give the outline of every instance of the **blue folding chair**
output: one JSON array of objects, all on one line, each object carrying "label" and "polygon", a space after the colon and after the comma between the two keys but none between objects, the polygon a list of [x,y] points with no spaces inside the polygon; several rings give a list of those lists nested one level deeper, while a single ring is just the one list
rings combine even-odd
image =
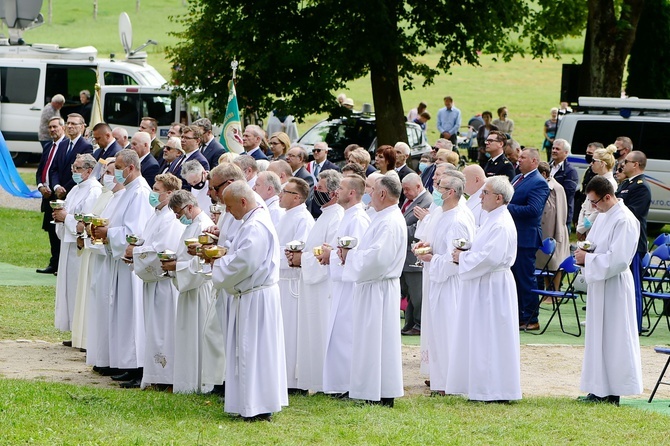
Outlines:
[{"label": "blue folding chair", "polygon": [[[556,239],[549,237],[544,239],[540,248],[540,251],[546,255],[549,256],[543,267],[539,269],[536,268],[534,274],[538,280],[548,277],[553,278],[557,272],[549,270],[549,265],[554,255],[556,248]],[[550,289],[553,289],[553,281],[549,281]]]},{"label": "blue folding chair", "polygon": [[[527,332],[536,335],[541,335],[547,330],[555,316],[557,315],[562,332],[576,337],[580,337],[582,332],[577,305],[577,299],[581,297],[583,293],[574,289],[574,283],[580,270],[579,266],[575,264],[575,258],[569,255],[560,265],[555,274],[562,274],[561,283],[566,285],[564,291],[556,290],[548,290],[534,289],[530,292],[537,293],[541,298],[550,297],[552,301],[552,312],[543,329],[537,333],[530,331]],[[571,301],[576,319],[577,333],[571,332],[565,328],[561,311],[561,306]]]},{"label": "blue folding chair", "polygon": [[[662,319],[665,317],[669,332],[670,330],[670,318],[667,313],[656,311],[656,301],[664,302],[670,302],[670,265],[664,273],[660,280],[656,277],[653,278],[655,283],[653,290],[646,289],[642,288],[642,294],[644,301],[643,316],[646,316],[649,331],[640,335],[648,337],[652,334]],[[651,326],[650,312],[653,310],[658,316],[656,322]]]}]

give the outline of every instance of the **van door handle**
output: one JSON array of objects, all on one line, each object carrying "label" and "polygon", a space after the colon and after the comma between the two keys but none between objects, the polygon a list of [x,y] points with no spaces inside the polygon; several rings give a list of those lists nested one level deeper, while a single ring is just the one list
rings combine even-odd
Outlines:
[{"label": "van door handle", "polygon": [[33,111],[38,111],[42,110],[41,108],[37,107],[31,107],[30,110]]}]

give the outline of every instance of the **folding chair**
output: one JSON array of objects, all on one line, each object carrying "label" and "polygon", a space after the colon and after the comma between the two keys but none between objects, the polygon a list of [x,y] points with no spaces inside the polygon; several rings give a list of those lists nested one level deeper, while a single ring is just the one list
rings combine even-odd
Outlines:
[{"label": "folding chair", "polygon": [[663,302],[670,301],[670,293],[667,291],[670,284],[670,280],[667,269],[664,275],[664,279],[657,283],[656,288],[655,286],[656,291],[648,291],[643,288],[642,293],[643,298],[645,301],[642,315],[646,315],[649,328],[649,332],[640,335],[643,336],[650,337],[662,319],[665,317],[669,332],[670,330],[670,318],[667,313],[661,312],[657,319],[655,324],[652,327],[649,313],[653,308],[655,312],[655,302],[658,300]]},{"label": "folding chair", "polygon": [[[540,296],[540,300],[544,297],[550,297],[552,300],[552,312],[543,329],[538,333],[528,332],[535,335],[541,335],[546,331],[554,317],[557,315],[562,332],[576,337],[580,337],[582,331],[577,306],[577,299],[581,297],[582,293],[574,289],[574,283],[580,269],[575,263],[574,257],[568,256],[560,265],[555,274],[562,274],[561,284],[565,283],[566,286],[564,291],[556,290],[546,290],[534,289],[530,291],[536,293]],[[576,319],[577,333],[567,331],[564,325],[561,310],[561,306],[571,301]]]},{"label": "folding chair", "polygon": [[657,346],[653,349],[658,353],[664,354],[668,355],[668,359],[663,369],[649,398],[648,403],[651,403],[660,384],[666,385],[670,385],[670,382],[663,382],[662,380],[670,363],[670,347],[663,347]]},{"label": "folding chair", "polygon": [[[663,293],[663,284],[670,280],[670,246],[666,244],[662,244],[646,255],[643,261],[643,269],[641,281],[644,302],[643,303],[643,315],[647,320],[647,328],[650,328],[650,311],[653,311],[656,316],[660,314],[656,307],[655,299],[645,296],[643,292],[659,293]],[[656,263],[652,262],[656,259]]]},{"label": "folding chair", "polygon": [[670,234],[664,233],[662,233],[653,241],[650,247],[650,251],[651,251],[656,247],[658,247],[664,244],[670,244]]},{"label": "folding chair", "polygon": [[[536,268],[534,272],[536,279],[540,280],[548,277],[552,279],[555,275],[557,271],[552,271],[549,269],[549,265],[554,255],[556,248],[556,240],[550,237],[544,239],[540,248],[540,251],[546,255],[549,256],[543,267],[540,269]],[[553,289],[553,281],[549,280],[550,285],[549,289]]]}]

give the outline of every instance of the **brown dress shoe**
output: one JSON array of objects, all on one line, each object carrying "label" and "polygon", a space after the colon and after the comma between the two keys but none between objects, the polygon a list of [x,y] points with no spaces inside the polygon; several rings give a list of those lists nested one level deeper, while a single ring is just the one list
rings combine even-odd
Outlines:
[{"label": "brown dress shoe", "polygon": [[523,331],[536,331],[540,329],[540,327],[539,323],[530,323],[528,324],[524,324],[520,325],[519,329]]}]

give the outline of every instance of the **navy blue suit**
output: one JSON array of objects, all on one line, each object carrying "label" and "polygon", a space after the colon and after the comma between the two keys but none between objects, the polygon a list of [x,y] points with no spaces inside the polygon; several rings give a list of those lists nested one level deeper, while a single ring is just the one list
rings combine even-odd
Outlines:
[{"label": "navy blue suit", "polygon": [[[568,206],[567,222],[565,223],[569,226],[572,221],[574,210],[574,197],[578,186],[579,176],[577,171],[567,160],[564,160],[562,165],[559,169],[553,176],[556,181],[563,186],[567,200]],[[551,165],[553,168],[553,161]]]},{"label": "navy blue suit", "polygon": [[[52,210],[49,204],[50,200],[56,198],[53,193],[42,197],[41,206],[41,211],[43,215],[42,229],[48,233],[50,245],[50,251],[51,255],[49,265],[56,270],[58,269],[60,250],[60,240],[56,234],[55,229],[55,225],[50,223],[52,215]],[[47,167],[47,163],[49,155],[53,146],[53,142],[49,142],[44,149],[36,174],[36,184],[42,183],[42,173]],[[50,169],[47,173],[48,183],[51,189],[55,186],[54,179]],[[56,160],[56,154],[52,160],[52,166]],[[62,139],[67,141],[67,138]]]},{"label": "navy blue suit", "polygon": [[201,151],[202,154],[207,160],[211,169],[217,166],[219,158],[225,151],[224,147],[214,138],[209,143],[206,147],[202,148]]},{"label": "navy blue suit", "polygon": [[184,155],[175,161],[179,163],[175,168],[172,173],[179,178],[182,179],[182,189],[190,191],[191,187],[185,179],[181,175],[181,169],[184,162],[195,160],[199,161],[200,163],[206,171],[210,170],[209,164],[206,158],[202,154],[199,150],[197,150],[190,155],[188,159],[185,157],[189,154]]},{"label": "navy blue suit", "polygon": [[102,159],[106,159],[110,157],[113,157],[123,148],[114,140],[110,146],[105,150],[98,148],[93,154],[94,158],[98,161],[102,158]]},{"label": "navy blue suit", "polygon": [[433,164],[424,169],[424,170],[421,174],[421,179],[424,186],[431,194],[433,191],[433,178],[437,165],[433,163]]},{"label": "navy blue suit", "polygon": [[365,175],[368,176],[373,173],[378,171],[375,169],[372,165],[368,165],[365,172]]},{"label": "navy blue suit", "polygon": [[142,160],[141,165],[141,174],[146,180],[150,187],[154,187],[153,186],[155,182],[155,178],[159,171],[159,164],[157,160],[149,152],[146,157]]},{"label": "navy blue suit", "polygon": [[538,294],[534,294],[529,291],[538,286],[534,275],[536,252],[542,243],[541,220],[545,204],[549,196],[550,190],[546,181],[538,171],[534,170],[526,175],[521,181],[517,182],[521,175],[516,176],[512,182],[515,189],[513,197],[508,205],[508,209],[515,223],[517,231],[517,256],[514,264],[511,269],[515,279],[519,303],[519,324],[538,323],[539,299]]},{"label": "navy blue suit", "polygon": [[78,154],[92,154],[92,146],[84,137],[79,137],[76,143],[73,147],[70,153],[67,153],[70,139],[66,137],[60,144],[58,150],[50,169],[50,173],[53,183],[51,183],[52,190],[58,184],[68,192],[76,185],[72,177],[71,167],[75,160]]},{"label": "navy blue suit", "polygon": [[244,154],[251,156],[257,160],[268,160],[268,158],[260,148],[257,148],[257,150],[255,149],[251,152],[246,152],[241,155],[245,155]]}]

